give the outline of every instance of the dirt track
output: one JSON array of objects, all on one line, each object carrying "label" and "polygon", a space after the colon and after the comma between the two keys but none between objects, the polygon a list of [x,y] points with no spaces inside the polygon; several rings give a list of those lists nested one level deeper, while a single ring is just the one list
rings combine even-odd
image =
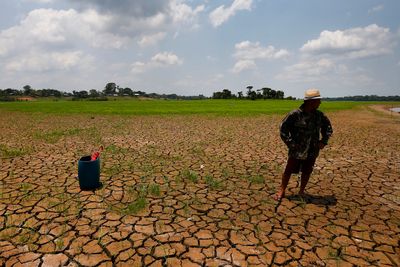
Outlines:
[{"label": "dirt track", "polygon": [[[334,129],[334,136],[319,158],[308,188],[309,198],[297,199],[297,177],[292,177],[286,199],[277,204],[271,197],[279,185],[286,157],[286,150],[279,138],[278,128],[282,116],[262,116],[254,118],[209,118],[200,116],[142,117],[59,116],[0,113],[0,157],[0,266],[270,266],[400,266],[400,119],[370,109],[329,113]],[[80,191],[77,178],[77,160],[101,144],[107,148],[102,155],[101,180],[104,187],[95,191]]]}]

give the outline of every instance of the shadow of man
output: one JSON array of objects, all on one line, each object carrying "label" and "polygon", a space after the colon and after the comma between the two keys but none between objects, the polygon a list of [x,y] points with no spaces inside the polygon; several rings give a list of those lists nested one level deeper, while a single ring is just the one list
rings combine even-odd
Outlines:
[{"label": "shadow of man", "polygon": [[333,206],[337,204],[337,200],[335,196],[333,195],[320,196],[316,195],[307,194],[302,196],[298,195],[295,195],[287,197],[288,200],[293,201],[303,201],[307,204],[314,204],[320,206]]}]

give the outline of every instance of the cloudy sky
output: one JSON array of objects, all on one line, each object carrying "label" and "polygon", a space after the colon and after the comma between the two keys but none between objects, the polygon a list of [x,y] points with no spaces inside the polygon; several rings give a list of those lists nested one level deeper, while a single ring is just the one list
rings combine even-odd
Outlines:
[{"label": "cloudy sky", "polygon": [[102,90],[107,82],[114,82],[120,86],[148,92],[185,95],[209,95],[226,88],[235,93],[246,90],[246,86],[251,85],[256,89],[266,87],[284,91],[286,96],[301,97],[305,89],[312,87],[319,88],[324,96],[339,96],[367,94],[388,95],[400,95],[400,0],[187,0],[0,0],[0,89],[13,88],[20,89],[27,84],[37,89],[52,88],[64,91],[97,89]]}]

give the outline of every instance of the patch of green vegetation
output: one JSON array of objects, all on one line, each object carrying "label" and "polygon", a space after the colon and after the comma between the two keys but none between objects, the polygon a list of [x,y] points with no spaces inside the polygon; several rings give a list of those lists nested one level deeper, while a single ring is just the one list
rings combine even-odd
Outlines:
[{"label": "patch of green vegetation", "polygon": [[124,204],[119,203],[119,204],[115,206],[108,202],[108,209],[118,212],[125,215],[136,214],[146,208],[148,202],[147,199],[148,195],[159,196],[161,195],[160,186],[157,184],[149,184],[151,185],[143,184],[138,185],[132,185],[128,187],[126,192],[128,199],[128,203],[125,207]]},{"label": "patch of green vegetation", "polygon": [[32,229],[22,229],[22,230],[18,235],[18,243],[21,245],[26,245],[32,243],[32,238],[34,237],[35,233]]},{"label": "patch of green vegetation", "polygon": [[113,155],[119,152],[120,150],[121,149],[117,146],[113,144],[108,146],[107,146],[104,151],[104,153],[108,153],[112,155]]},{"label": "patch of green vegetation", "polygon": [[185,215],[190,215],[191,213],[190,204],[192,204],[188,202],[190,201],[184,201],[183,204],[184,205],[183,208]]},{"label": "patch of green vegetation", "polygon": [[209,175],[206,175],[205,178],[205,180],[208,186],[212,189],[218,189],[222,187],[222,181],[220,181],[216,180],[213,176]]},{"label": "patch of green vegetation", "polygon": [[28,183],[23,182],[23,183],[20,184],[20,188],[23,193],[28,193],[29,191],[32,187],[32,185]]},{"label": "patch of green vegetation", "polygon": [[[100,105],[93,101],[55,101],[43,100],[28,102],[0,102],[0,110],[29,112],[30,113],[35,112],[55,114],[100,114],[141,115],[164,115],[177,114],[181,115],[194,114],[209,114],[225,116],[232,115],[248,116],[266,114],[284,114],[293,109],[301,105],[302,100],[259,100],[255,101],[243,100],[218,100],[212,99],[192,101],[190,100],[159,100],[145,101],[134,99],[133,100],[115,101],[105,101]],[[324,101],[321,105],[321,110],[327,112],[354,108],[361,105],[371,104],[375,104],[379,102],[332,101]]]},{"label": "patch of green vegetation", "polygon": [[188,169],[184,169],[181,173],[181,177],[184,179],[186,179],[190,181],[195,183],[196,182],[198,181],[198,175],[197,173],[193,171]]},{"label": "patch of green vegetation", "polygon": [[123,170],[121,166],[116,164],[117,165],[112,165],[112,166],[107,168],[103,168],[102,172],[107,175],[109,176],[113,176],[118,174],[122,172],[122,170]]},{"label": "patch of green vegetation", "polygon": [[299,203],[300,207],[304,209],[306,207],[307,203],[306,199],[304,197],[300,197],[299,199]]},{"label": "patch of green vegetation", "polygon": [[0,157],[3,158],[12,158],[20,156],[22,156],[29,153],[29,149],[23,148],[12,148],[3,144],[0,144]]},{"label": "patch of green vegetation", "polygon": [[139,197],[146,197],[146,196],[148,192],[148,186],[144,184],[143,185],[139,185],[138,187],[138,191]]},{"label": "patch of green vegetation", "polygon": [[160,196],[161,192],[160,194],[160,186],[157,184],[151,184],[150,183],[149,188],[148,190],[151,195],[156,196]]},{"label": "patch of green vegetation", "polygon": [[145,163],[140,167],[140,171],[141,170],[146,173],[149,174],[153,172],[154,171],[154,167],[151,164]]},{"label": "patch of green vegetation", "polygon": [[34,133],[34,137],[37,139],[42,140],[48,143],[53,144],[57,142],[63,137],[71,136],[76,135],[82,132],[83,130],[84,129],[76,128],[71,128],[73,129],[62,130],[58,130],[46,132],[37,131],[39,132]]},{"label": "patch of green vegetation", "polygon": [[136,214],[142,210],[146,208],[147,202],[145,197],[141,196],[134,201],[128,204],[126,208],[123,211],[123,213],[128,215],[131,214]]},{"label": "patch of green vegetation", "polygon": [[264,177],[260,175],[255,175],[257,176],[251,176],[247,178],[248,181],[253,184],[253,183],[256,184],[263,184],[264,182]]},{"label": "patch of green vegetation", "polygon": [[163,180],[165,184],[168,184],[169,182],[169,177],[165,175],[163,175]]},{"label": "patch of green vegetation", "polygon": [[65,244],[64,243],[64,239],[63,237],[59,237],[61,238],[57,238],[55,241],[56,249],[58,251],[63,249]]},{"label": "patch of green vegetation", "polygon": [[223,177],[225,178],[229,178],[230,174],[231,175],[229,171],[227,169],[223,169],[222,172]]}]

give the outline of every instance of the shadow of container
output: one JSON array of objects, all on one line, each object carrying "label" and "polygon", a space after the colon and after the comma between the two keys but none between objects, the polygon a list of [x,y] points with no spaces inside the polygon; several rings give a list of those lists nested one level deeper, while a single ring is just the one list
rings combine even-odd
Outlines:
[{"label": "shadow of container", "polygon": [[96,158],[98,159],[92,161],[90,156],[83,156],[78,162],[78,173],[79,185],[82,191],[83,190],[94,190],[100,187],[101,187],[100,178],[100,158]]}]

